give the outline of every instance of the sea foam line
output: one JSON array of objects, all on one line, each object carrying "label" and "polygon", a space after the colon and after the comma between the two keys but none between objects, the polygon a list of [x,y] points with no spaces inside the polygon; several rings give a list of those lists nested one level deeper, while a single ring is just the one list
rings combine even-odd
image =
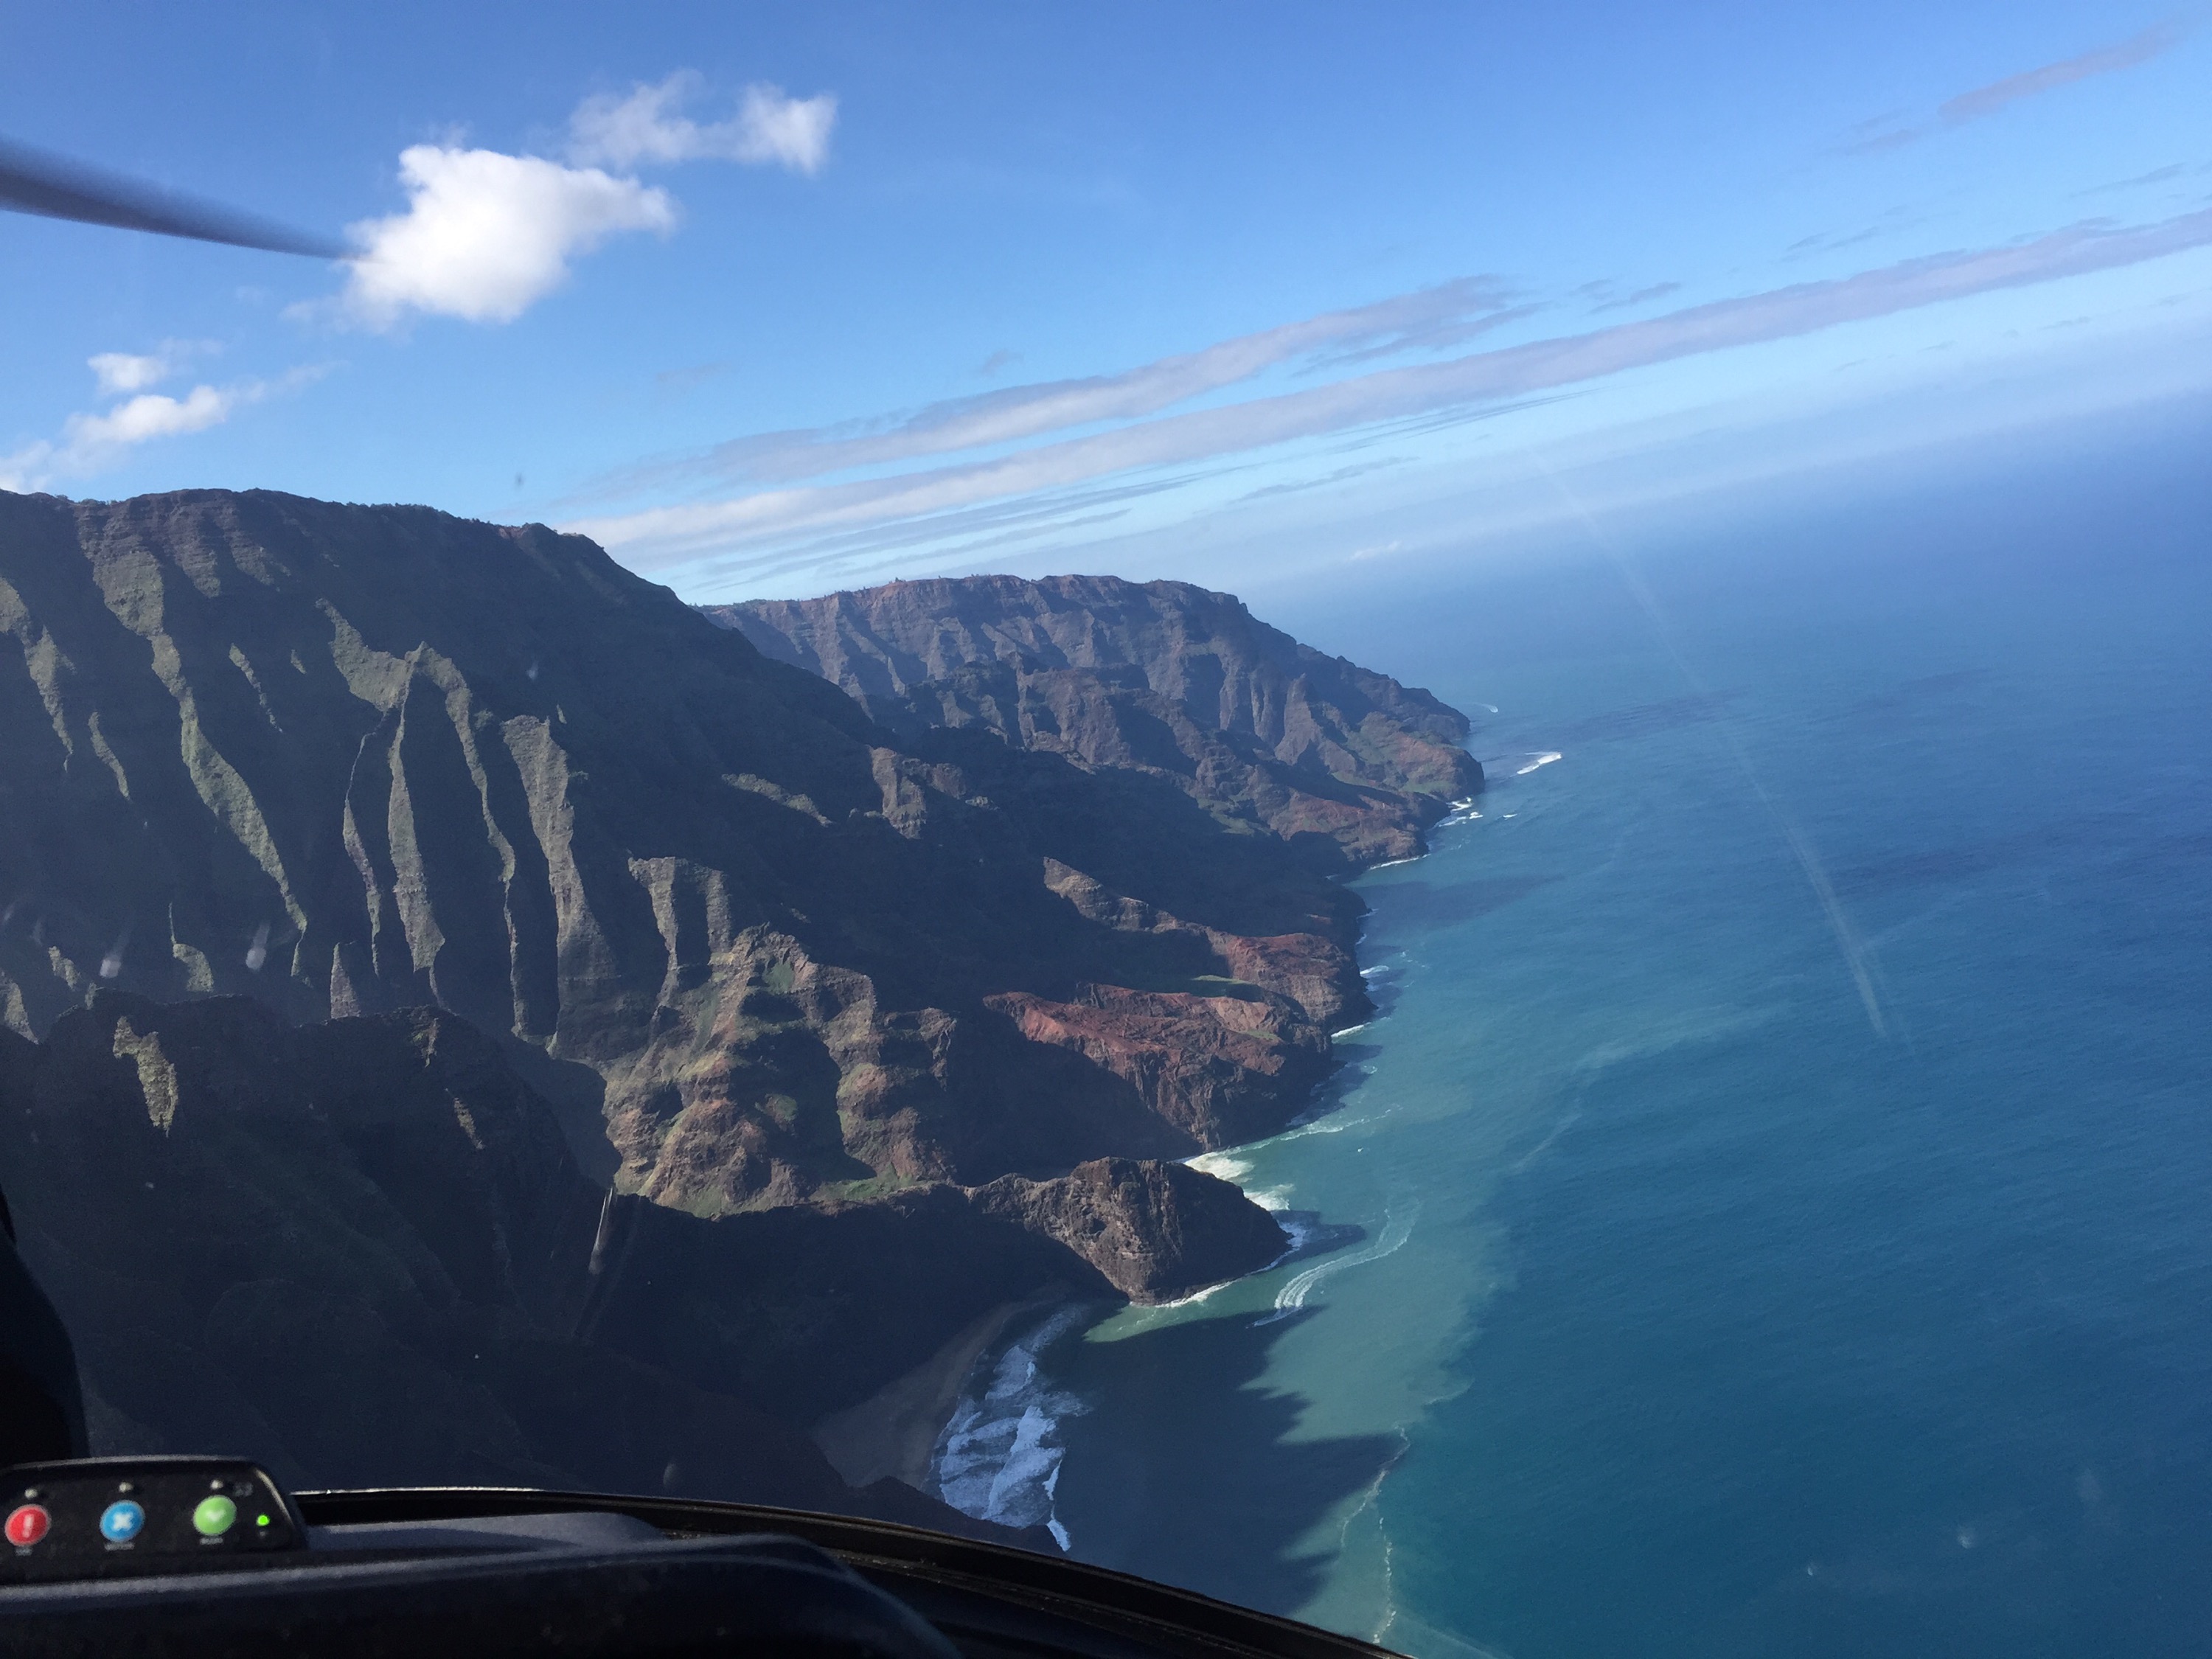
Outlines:
[{"label": "sea foam line", "polygon": [[1419,1200],[1410,1198],[1399,1205],[1387,1207],[1384,1227],[1374,1244],[1348,1255],[1328,1260],[1292,1277],[1277,1292],[1272,1320],[1304,1309],[1310,1294],[1332,1275],[1351,1267],[1364,1265],[1395,1254],[1407,1240],[1420,1211]]}]

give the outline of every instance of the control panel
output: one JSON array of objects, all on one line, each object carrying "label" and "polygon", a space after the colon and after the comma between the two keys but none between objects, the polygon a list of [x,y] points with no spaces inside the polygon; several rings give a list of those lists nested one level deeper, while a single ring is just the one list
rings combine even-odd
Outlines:
[{"label": "control panel", "polygon": [[288,1500],[264,1471],[244,1461],[196,1458],[114,1458],[18,1466],[0,1475],[0,1584],[213,1569],[305,1547],[305,1528]]}]

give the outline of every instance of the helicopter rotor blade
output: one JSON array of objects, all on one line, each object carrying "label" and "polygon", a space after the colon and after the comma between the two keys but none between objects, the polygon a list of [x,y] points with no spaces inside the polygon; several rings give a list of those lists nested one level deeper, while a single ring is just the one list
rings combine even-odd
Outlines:
[{"label": "helicopter rotor blade", "polygon": [[245,214],[0,140],[0,210],[273,252],[332,259],[346,258],[351,252],[336,240],[299,231]]}]

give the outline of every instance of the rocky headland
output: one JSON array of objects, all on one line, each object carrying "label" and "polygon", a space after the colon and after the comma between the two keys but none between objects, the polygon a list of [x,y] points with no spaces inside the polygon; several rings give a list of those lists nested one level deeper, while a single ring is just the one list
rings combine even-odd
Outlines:
[{"label": "rocky headland", "polygon": [[951,1510],[888,1477],[849,1488],[805,1432],[938,1365],[1005,1308],[1059,1294],[1161,1300],[1265,1265],[1286,1243],[1266,1212],[1176,1160],[1281,1127],[1330,1068],[1328,1030],[1366,1012],[1353,951],[1360,901],[1332,877],[1406,850],[1480,774],[1455,743],[1466,723],[1426,695],[1297,645],[1221,594],[1097,579],[908,584],[784,608],[793,633],[706,617],[574,536],[255,492],[187,492],[109,504],[1,495],[0,753],[0,1172],[29,1259],[75,1331],[102,1446],[246,1452],[297,1482],[496,1480],[690,1491],[950,1523]]},{"label": "rocky headland", "polygon": [[1273,835],[1326,870],[1340,873],[1420,851],[1422,833],[1483,782],[1480,765],[1464,750],[1468,719],[1426,692],[1306,646],[1255,618],[1236,597],[1171,580],[1139,584],[1109,576],[984,576],[905,581],[800,601],[756,601],[705,608],[773,658],[810,669],[843,688],[890,731],[985,728],[1026,750],[1063,756],[1093,771],[1113,768],[1178,786],[1230,831]]}]

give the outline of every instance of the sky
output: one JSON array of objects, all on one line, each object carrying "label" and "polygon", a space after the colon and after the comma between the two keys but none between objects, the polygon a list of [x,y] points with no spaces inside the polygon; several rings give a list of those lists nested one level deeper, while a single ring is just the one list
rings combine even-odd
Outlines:
[{"label": "sky", "polygon": [[2131,2],[1828,5],[1151,3],[432,5],[0,3],[0,137],[332,237],[351,253],[331,262],[0,214],[0,487],[104,499],[185,487],[260,487],[580,530],[633,568],[702,603],[978,569],[1115,571],[1239,586],[1331,579],[1487,542],[1595,505],[1615,511],[2145,406],[2212,385],[2212,19]]}]

